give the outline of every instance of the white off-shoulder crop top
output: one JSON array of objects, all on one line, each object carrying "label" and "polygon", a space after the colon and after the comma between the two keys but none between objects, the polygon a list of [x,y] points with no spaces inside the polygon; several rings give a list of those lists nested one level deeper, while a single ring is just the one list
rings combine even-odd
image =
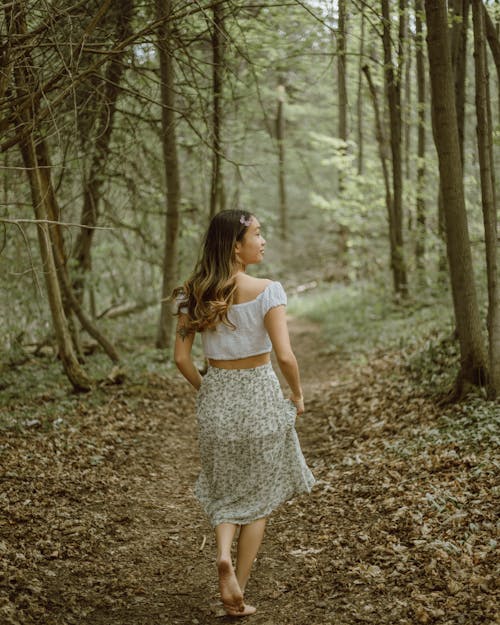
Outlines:
[{"label": "white off-shoulder crop top", "polygon": [[[201,333],[203,348],[206,357],[219,360],[233,360],[266,353],[272,351],[272,344],[264,324],[264,317],[271,308],[287,304],[287,296],[280,282],[272,281],[255,299],[245,302],[231,305],[228,312],[228,320],[234,324],[235,329],[221,322],[212,330],[206,330]],[[179,312],[186,313],[187,307],[179,306]]]}]

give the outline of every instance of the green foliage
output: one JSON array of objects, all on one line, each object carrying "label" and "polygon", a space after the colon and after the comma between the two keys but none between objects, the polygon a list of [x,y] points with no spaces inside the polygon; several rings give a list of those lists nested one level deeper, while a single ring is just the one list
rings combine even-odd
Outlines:
[{"label": "green foliage", "polygon": [[408,354],[407,368],[415,383],[431,392],[438,392],[451,387],[458,372],[459,354],[459,348],[457,340],[453,337],[453,331],[451,327],[446,331],[442,328],[436,327],[434,333],[424,339],[420,346],[418,351]]},{"label": "green foliage", "polygon": [[[61,364],[50,345],[36,357],[18,345],[10,351],[10,360],[0,368],[0,428],[24,428],[28,427],[45,428],[57,427],[58,419],[63,419],[67,424],[83,410],[87,411],[108,401],[107,385],[111,382],[106,378],[110,374],[111,366],[109,359],[99,351],[94,351],[95,343],[84,343],[90,353],[85,357],[85,367],[92,379],[96,380],[96,386],[89,394],[81,395],[72,392],[63,375]],[[126,388],[136,388],[138,397],[148,386],[148,379],[174,373],[176,369],[168,353],[154,348],[158,310],[157,304],[135,315],[102,320],[100,325],[102,330],[113,340],[122,358],[121,367],[124,371]],[[205,365],[199,335],[195,341],[193,352],[195,362],[200,369]]]},{"label": "green foliage", "polygon": [[355,359],[361,363],[366,361],[374,351],[381,351],[399,349],[412,350],[426,342],[426,337],[441,330],[452,332],[452,317],[449,307],[449,300],[446,294],[438,296],[431,293],[404,303],[394,301],[389,284],[358,283],[350,285],[337,285],[290,298],[289,312],[322,323],[324,330],[324,342],[321,352],[340,354],[342,358]]}]

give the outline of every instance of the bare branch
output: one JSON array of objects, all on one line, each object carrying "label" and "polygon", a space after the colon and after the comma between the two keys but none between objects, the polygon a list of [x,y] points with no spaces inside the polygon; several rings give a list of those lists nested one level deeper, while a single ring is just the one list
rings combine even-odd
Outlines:
[{"label": "bare branch", "polygon": [[69,227],[73,227],[89,229],[96,230],[112,230],[115,228],[109,227],[89,226],[77,223],[65,222],[51,220],[45,219],[17,219],[1,218],[0,216],[0,223],[16,225],[16,226],[22,223],[33,224],[46,224],[62,226]]}]

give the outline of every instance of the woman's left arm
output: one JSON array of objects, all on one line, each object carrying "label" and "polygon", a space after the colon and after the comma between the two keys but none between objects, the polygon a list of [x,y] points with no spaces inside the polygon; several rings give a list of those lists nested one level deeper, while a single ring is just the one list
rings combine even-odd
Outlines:
[{"label": "woman's left arm", "polygon": [[285,305],[279,305],[269,310],[264,317],[264,323],[272,343],[278,364],[292,392],[291,400],[296,404],[298,416],[304,412],[304,401],[303,397],[299,370],[296,358],[291,347],[286,318]]},{"label": "woman's left arm", "polygon": [[201,375],[192,360],[191,354],[193,343],[195,336],[195,332],[187,330],[187,322],[188,318],[186,314],[180,313],[178,316],[176,331],[174,351],[174,359],[176,366],[189,383],[197,390],[199,389],[202,379]]}]

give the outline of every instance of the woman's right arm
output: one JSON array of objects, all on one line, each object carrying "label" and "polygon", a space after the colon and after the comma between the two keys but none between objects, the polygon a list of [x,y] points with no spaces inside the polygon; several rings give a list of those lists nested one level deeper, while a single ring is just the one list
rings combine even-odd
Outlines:
[{"label": "woman's right arm", "polygon": [[176,366],[189,383],[197,390],[199,389],[202,379],[200,374],[193,362],[191,355],[192,347],[195,335],[195,332],[187,330],[187,322],[188,318],[186,314],[180,313],[178,316],[176,331],[174,351],[174,358]]},{"label": "woman's right arm", "polygon": [[292,392],[291,400],[296,404],[298,416],[304,412],[304,403],[297,361],[291,346],[286,319],[286,311],[284,305],[279,305],[270,309],[264,317],[264,323],[272,343],[279,367],[285,378]]}]

